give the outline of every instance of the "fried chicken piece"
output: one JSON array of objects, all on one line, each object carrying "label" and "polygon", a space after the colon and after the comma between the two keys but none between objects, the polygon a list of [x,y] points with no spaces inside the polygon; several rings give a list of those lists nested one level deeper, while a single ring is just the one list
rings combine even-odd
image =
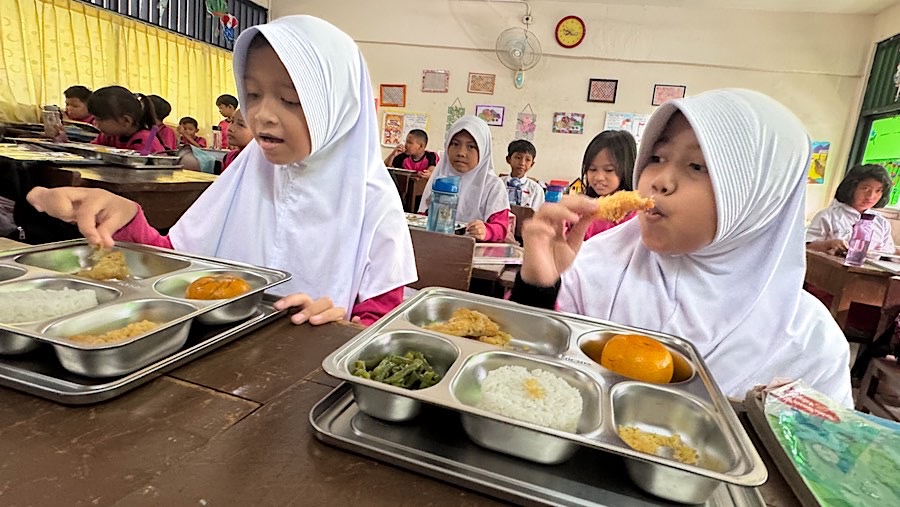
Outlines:
[{"label": "fried chicken piece", "polygon": [[425,325],[426,329],[456,336],[476,339],[483,342],[503,347],[507,345],[511,339],[511,335],[500,330],[498,325],[483,313],[465,308],[459,308],[453,312],[450,319],[445,322],[441,322]]},{"label": "fried chicken piece", "polygon": [[615,222],[622,220],[629,212],[639,210],[648,210],[653,208],[655,204],[652,198],[643,198],[635,191],[620,191],[606,197],[602,197],[597,200],[597,209],[594,214],[594,218]]},{"label": "fried chicken piece", "polygon": [[109,279],[123,280],[127,278],[130,273],[126,261],[124,253],[118,250],[112,251],[98,249],[92,253],[90,258],[93,262],[93,266],[79,270],[76,274],[79,276],[95,280],[111,280]]}]

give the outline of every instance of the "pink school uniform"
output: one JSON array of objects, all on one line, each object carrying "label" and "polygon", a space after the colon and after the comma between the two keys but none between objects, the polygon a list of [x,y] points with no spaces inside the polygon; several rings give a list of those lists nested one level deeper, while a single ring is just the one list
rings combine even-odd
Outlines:
[{"label": "pink school uniform", "polygon": [[[202,148],[207,148],[207,142],[205,138],[199,136],[194,138],[194,141]],[[185,142],[183,137],[181,138],[180,137],[180,141],[181,146],[189,144]]]},{"label": "pink school uniform", "polygon": [[433,166],[436,166],[440,159],[438,155],[434,152],[426,151],[422,158],[417,161],[410,156],[404,153],[396,156],[391,164],[393,168],[399,168],[418,172],[422,172]]},{"label": "pink school uniform", "polygon": [[141,129],[131,136],[126,138],[122,136],[110,136],[101,133],[97,138],[92,141],[92,144],[107,146],[120,149],[127,149],[136,151],[140,151],[144,148],[145,144],[149,142],[150,146],[149,153],[154,154],[165,151],[165,149],[158,139],[150,137],[150,131],[145,129]]},{"label": "pink school uniform", "polygon": [[587,240],[605,231],[613,228],[632,219],[636,216],[636,212],[629,212],[622,220],[615,222],[603,220],[596,220],[592,222],[585,234],[584,240]]},{"label": "pink school uniform", "polygon": [[223,148],[225,148],[227,144],[227,137],[228,129],[230,125],[231,121],[228,119],[224,119],[218,123],[221,133]]},{"label": "pink school uniform", "polygon": [[177,136],[175,130],[166,125],[161,125],[157,133],[157,136],[163,146],[167,150],[175,150],[178,146]]},{"label": "pink school uniform", "polygon": [[232,150],[227,153],[224,157],[222,164],[222,172],[224,172],[228,167],[240,153],[243,149],[235,149],[237,150]]}]

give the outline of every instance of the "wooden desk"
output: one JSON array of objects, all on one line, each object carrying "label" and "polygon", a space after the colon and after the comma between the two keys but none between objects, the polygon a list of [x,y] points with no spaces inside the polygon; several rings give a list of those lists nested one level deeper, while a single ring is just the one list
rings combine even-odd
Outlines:
[{"label": "wooden desk", "polygon": [[[357,334],[359,327],[347,323],[321,326],[294,326],[284,317],[207,356],[201,358],[114,400],[86,407],[66,407],[0,387],[0,454],[3,458],[1,489],[3,505],[210,505],[403,505],[409,491],[418,499],[405,502],[442,506],[504,505],[486,496],[323,444],[315,438],[308,419],[309,410],[339,382],[323,373],[319,365],[326,355]],[[771,478],[761,491],[769,506],[797,505],[771,461],[766,461]],[[1,242],[0,249],[17,245],[13,242]]]},{"label": "wooden desk", "polygon": [[419,178],[412,174],[407,170],[396,170],[392,168],[388,168],[392,175],[396,184],[402,200],[404,211],[412,213],[417,213],[416,199],[423,195],[424,190],[428,184],[428,179]]},{"label": "wooden desk", "polygon": [[209,185],[217,178],[213,175],[194,171],[180,170],[141,170],[112,166],[55,166],[42,164],[30,168],[36,183],[51,187],[66,186],[78,186],[104,189],[132,200],[141,205],[150,224],[159,229],[169,229]]},{"label": "wooden desk", "polygon": [[881,307],[881,314],[874,337],[881,335],[900,311],[900,278],[889,272],[871,266],[853,267],[844,266],[842,257],[807,250],[807,265],[805,281],[810,284],[832,295],[833,300],[829,310],[841,328],[845,328],[851,302]]}]

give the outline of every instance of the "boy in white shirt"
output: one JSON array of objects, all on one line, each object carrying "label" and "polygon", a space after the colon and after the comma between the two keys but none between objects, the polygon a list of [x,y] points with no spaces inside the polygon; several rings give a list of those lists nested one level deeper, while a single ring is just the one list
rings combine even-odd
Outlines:
[{"label": "boy in white shirt", "polygon": [[526,174],[532,167],[536,158],[536,148],[532,143],[526,140],[515,140],[509,144],[506,160],[510,166],[511,174],[501,177],[507,187],[510,205],[515,205],[532,208],[536,210],[544,203],[545,198],[542,186],[535,180],[527,178]]}]

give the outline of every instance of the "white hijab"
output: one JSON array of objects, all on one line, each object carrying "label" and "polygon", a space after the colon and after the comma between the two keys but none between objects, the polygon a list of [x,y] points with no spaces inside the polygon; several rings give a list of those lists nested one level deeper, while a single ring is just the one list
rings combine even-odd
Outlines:
[{"label": "white hijab", "polygon": [[297,89],[308,122],[312,145],[311,155],[302,162],[277,166],[266,160],[255,140],[249,144],[222,175],[210,186],[172,228],[170,237],[176,249],[279,268],[293,273],[292,281],[274,288],[281,294],[302,292],[316,298],[326,295],[349,312],[354,304],[417,280],[411,240],[398,193],[381,159],[373,97],[367,67],[355,42],[347,35],[323,20],[308,16],[290,16],[244,30],[234,46],[234,68],[241,102],[246,99],[243,81],[250,42],[259,33],[265,37],[287,69]]},{"label": "white hijab", "polygon": [[694,97],[667,102],[656,111],[647,124],[635,167],[635,188],[656,141],[674,112],[682,112],[696,133],[707,164],[715,194],[718,224],[713,243],[689,255],[661,255],[647,249],[641,240],[639,220],[632,220],[606,233],[602,240],[585,242],[573,266],[564,273],[559,303],[563,310],[675,335],[691,341],[703,356],[720,388],[729,396],[742,398],[753,385],[769,383],[775,376],[800,378],[837,401],[851,406],[848,344],[838,326],[822,304],[802,289],[805,273],[805,256],[803,216],[810,143],[803,126],[791,112],[767,96],[750,90],[714,90]]},{"label": "white hijab", "polygon": [[[432,184],[436,178],[451,176],[460,176],[459,198],[457,208],[457,221],[467,223],[474,220],[487,221],[490,216],[498,212],[509,208],[509,202],[505,184],[494,172],[492,160],[492,146],[490,128],[482,119],[471,115],[460,117],[452,126],[444,146],[444,155],[439,162],[424,190],[419,210],[421,212],[427,212],[430,201]],[[479,151],[479,161],[475,168],[466,173],[460,173],[452,167],[448,151],[450,142],[455,134],[463,130],[467,131],[475,140]]]}]

